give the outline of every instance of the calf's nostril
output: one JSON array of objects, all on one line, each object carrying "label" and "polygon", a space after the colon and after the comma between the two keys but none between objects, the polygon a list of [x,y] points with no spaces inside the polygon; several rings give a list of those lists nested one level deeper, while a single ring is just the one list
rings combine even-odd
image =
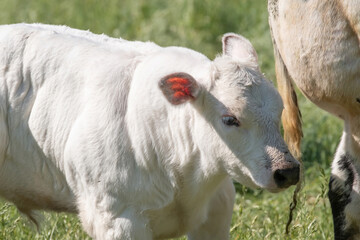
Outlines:
[{"label": "calf's nostril", "polygon": [[281,170],[276,170],[274,176],[274,178],[276,182],[278,185],[286,181],[286,177],[283,175]]},{"label": "calf's nostril", "polygon": [[281,169],[277,169],[274,173],[274,180],[278,187],[282,188],[286,188],[297,183],[299,180],[299,167],[292,167],[294,168]]}]

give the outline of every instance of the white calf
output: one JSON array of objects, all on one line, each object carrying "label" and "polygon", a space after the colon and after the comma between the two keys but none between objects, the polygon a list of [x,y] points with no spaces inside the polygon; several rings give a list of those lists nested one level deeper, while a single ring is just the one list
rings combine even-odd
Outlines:
[{"label": "white calf", "polygon": [[276,192],[298,182],[299,164],[290,154],[279,132],[279,124],[282,107],[282,100],[271,83],[267,81],[259,71],[255,50],[248,41],[239,35],[228,34],[223,37],[224,54],[211,61],[201,54],[185,48],[175,47],[162,48],[152,43],[131,42],[58,26],[20,24],[0,26],[0,195],[14,203],[20,210],[32,217],[32,210],[43,209],[77,212],[86,231],[96,239],[162,239],[188,234],[190,239],[228,239],[234,196],[234,189],[230,178],[251,187],[260,187]]}]

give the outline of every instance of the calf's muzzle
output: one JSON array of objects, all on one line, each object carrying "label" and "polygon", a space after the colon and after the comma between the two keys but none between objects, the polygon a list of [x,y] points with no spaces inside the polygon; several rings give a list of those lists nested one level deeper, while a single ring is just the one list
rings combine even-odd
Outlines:
[{"label": "calf's muzzle", "polygon": [[293,167],[282,169],[277,169],[274,173],[274,178],[275,182],[279,188],[286,188],[292,185],[296,185],[299,180],[300,169],[299,165]]},{"label": "calf's muzzle", "polygon": [[297,184],[300,178],[300,162],[295,159],[285,146],[275,147],[269,145],[266,149],[267,156],[271,160],[272,166],[271,165],[272,171],[272,178],[274,184],[280,189],[284,189],[296,184]]}]

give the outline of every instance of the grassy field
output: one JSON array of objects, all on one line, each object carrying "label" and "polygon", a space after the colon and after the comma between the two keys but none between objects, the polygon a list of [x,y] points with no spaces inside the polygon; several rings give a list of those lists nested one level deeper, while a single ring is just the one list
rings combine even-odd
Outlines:
[{"label": "grassy field", "polygon": [[[101,0],[0,0],[0,24],[23,22],[37,22],[67,25],[75,28],[88,29],[96,33],[105,33],[111,36],[134,40],[153,41],[163,46],[178,45],[191,48],[203,53],[212,59],[221,51],[221,35],[227,32],[239,33],[250,39],[258,53],[262,70],[269,79],[275,80],[273,54],[267,19],[266,0],[230,0],[226,1],[208,0],[197,1],[193,0]],[[330,171],[330,163],[340,137],[341,129],[341,122],[329,116],[301,97],[300,102],[303,115],[304,126],[303,159],[305,167],[305,186],[301,193],[290,235],[284,235],[293,188],[278,194],[273,194],[259,190],[253,190],[237,185],[237,195],[231,231],[231,239],[329,239],[333,239],[331,212],[327,196],[327,187]],[[90,239],[82,230],[76,216],[67,214],[54,214],[44,213],[44,221],[39,232],[9,203],[0,202],[0,239]]]}]

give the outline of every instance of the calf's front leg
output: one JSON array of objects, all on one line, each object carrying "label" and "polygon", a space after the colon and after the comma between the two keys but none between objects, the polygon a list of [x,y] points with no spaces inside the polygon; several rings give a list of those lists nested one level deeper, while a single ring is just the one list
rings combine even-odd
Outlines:
[{"label": "calf's front leg", "polygon": [[211,200],[209,208],[208,217],[206,221],[196,229],[192,231],[188,235],[188,240],[225,240],[229,239],[229,235],[232,215],[234,205],[235,195],[235,190],[231,179],[226,179],[222,184]]},{"label": "calf's front leg", "polygon": [[[79,214],[82,224],[86,232],[95,239],[100,240],[123,240],[127,239],[136,240],[153,240],[152,231],[148,227],[148,220],[141,213],[141,212],[131,207],[126,207],[115,204],[112,198],[107,196],[104,194],[99,202],[99,197],[95,198],[88,196],[84,199],[80,205]],[[97,199],[97,201],[92,201],[92,199]]]}]

